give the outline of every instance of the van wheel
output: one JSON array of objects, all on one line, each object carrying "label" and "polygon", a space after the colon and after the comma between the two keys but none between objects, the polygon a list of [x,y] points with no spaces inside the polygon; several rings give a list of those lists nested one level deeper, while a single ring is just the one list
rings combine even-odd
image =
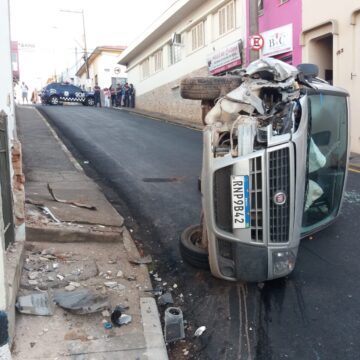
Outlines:
[{"label": "van wheel", "polygon": [[197,268],[209,270],[209,265],[208,254],[207,250],[198,246],[201,240],[202,233],[202,229],[200,225],[192,225],[183,231],[180,237],[180,252],[183,259],[188,263],[193,266]]}]

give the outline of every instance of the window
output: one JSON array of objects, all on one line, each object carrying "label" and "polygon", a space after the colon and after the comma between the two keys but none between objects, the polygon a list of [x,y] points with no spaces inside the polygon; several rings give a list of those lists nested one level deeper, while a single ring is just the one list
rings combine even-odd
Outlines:
[{"label": "window", "polygon": [[191,34],[192,43],[191,50],[193,51],[204,46],[205,45],[204,40],[204,22],[199,22],[193,29],[192,27]]},{"label": "window", "polygon": [[219,36],[220,36],[234,29],[235,27],[235,8],[234,1],[232,1],[226,5],[218,11],[219,27]]},{"label": "window", "polygon": [[147,59],[143,61],[141,65],[142,73],[142,77],[143,79],[147,78],[150,74],[150,72],[149,59]]},{"label": "window", "polygon": [[182,45],[181,44],[173,43],[175,44],[170,44],[170,64],[174,64],[180,61],[182,56],[182,53],[181,49]]},{"label": "window", "polygon": [[263,0],[258,0],[258,15],[263,15],[264,11],[264,7]]},{"label": "window", "polygon": [[157,72],[161,70],[162,70],[163,66],[163,53],[162,49],[161,49],[156,52],[155,52],[153,56],[154,60],[154,71]]}]

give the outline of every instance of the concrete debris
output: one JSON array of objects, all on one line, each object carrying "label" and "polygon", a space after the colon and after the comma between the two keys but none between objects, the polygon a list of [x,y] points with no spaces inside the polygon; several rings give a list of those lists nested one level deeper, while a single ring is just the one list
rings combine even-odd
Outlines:
[{"label": "concrete debris", "polygon": [[152,263],[152,259],[151,255],[147,255],[147,256],[134,259],[129,259],[130,264],[131,263],[140,265],[141,264],[150,264]]},{"label": "concrete debris", "polygon": [[91,210],[97,210],[96,206],[84,204],[73,201],[58,199],[55,195],[52,188],[51,189],[49,182],[47,185],[47,188],[50,194],[54,201],[61,203],[63,203],[73,205],[77,207],[84,208]]},{"label": "concrete debris", "polygon": [[38,278],[39,277],[39,273],[36,271],[32,271],[34,272],[29,272],[28,277],[30,280],[34,280]]},{"label": "concrete debris", "polygon": [[15,305],[17,310],[22,313],[27,314],[45,316],[50,316],[54,314],[54,303],[52,294],[49,292],[41,292],[37,293],[33,293],[26,295],[18,297]]},{"label": "concrete debris", "polygon": [[29,285],[35,286],[38,285],[38,281],[36,280],[30,280],[28,281]]},{"label": "concrete debris", "polygon": [[73,291],[77,288],[76,287],[72,285],[69,285],[65,287],[65,290],[68,291]]},{"label": "concrete debris", "polygon": [[81,286],[81,284],[77,282],[71,282],[68,284],[77,288]]},{"label": "concrete debris", "polygon": [[59,280],[63,280],[64,278],[64,276],[60,274],[57,274],[56,276]]},{"label": "concrete debris", "polygon": [[114,281],[110,281],[108,282],[104,282],[104,285],[107,287],[112,288],[117,287],[118,283]]},{"label": "concrete debris", "polygon": [[95,293],[88,289],[77,289],[71,292],[59,290],[54,292],[54,298],[56,303],[61,307],[73,313],[78,314],[86,314],[98,312],[102,311],[109,308],[109,302],[108,298]]},{"label": "concrete debris", "polygon": [[174,303],[173,298],[170,292],[166,292],[158,298],[158,304],[161,305],[165,305],[172,304]]},{"label": "concrete debris", "polygon": [[118,272],[116,276],[120,278],[123,278],[124,275],[122,271],[121,270],[119,271]]},{"label": "concrete debris", "polygon": [[110,317],[110,312],[107,310],[103,310],[105,311],[101,311],[103,312],[101,313],[103,317]]}]

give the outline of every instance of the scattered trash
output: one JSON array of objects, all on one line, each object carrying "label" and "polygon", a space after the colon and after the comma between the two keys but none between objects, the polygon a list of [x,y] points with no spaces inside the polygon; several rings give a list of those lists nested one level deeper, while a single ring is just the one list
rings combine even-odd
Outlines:
[{"label": "scattered trash", "polygon": [[111,329],[113,327],[112,323],[107,321],[107,323],[106,321],[103,325],[105,329]]},{"label": "scattered trash", "polygon": [[203,334],[206,329],[206,326],[202,326],[200,327],[195,331],[194,336],[195,337],[199,337]]},{"label": "scattered trash", "polygon": [[179,286],[176,284],[177,283],[173,284],[173,288],[175,289]]},{"label": "scattered trash", "polygon": [[88,289],[77,289],[71,292],[60,290],[54,292],[54,298],[56,303],[61,307],[73,313],[78,314],[85,314],[98,312],[109,308],[109,302],[108,298],[95,293]]},{"label": "scattered trash", "polygon": [[34,280],[39,277],[39,273],[36,271],[32,271],[34,272],[29,272],[28,277],[30,280]]},{"label": "scattered trash", "polygon": [[54,201],[61,203],[63,203],[73,205],[81,208],[85,208],[91,210],[97,210],[96,206],[84,204],[72,201],[59,199],[57,198],[56,197],[54,193],[52,188],[51,188],[49,183],[47,183],[47,188],[50,194]]},{"label": "scattered trash", "polygon": [[50,216],[56,223],[61,223],[61,221],[57,218],[55,216],[50,210],[48,207],[44,206],[40,207],[46,215]]},{"label": "scattered trash", "polygon": [[118,327],[130,323],[132,320],[132,316],[130,315],[124,314],[123,312],[126,308],[123,307],[118,305],[119,306],[116,306],[111,315],[111,320],[114,325]]},{"label": "scattered trash", "polygon": [[165,337],[165,342],[173,342],[185,338],[183,315],[181,309],[175,307],[171,307],[166,309],[165,314],[165,331],[164,329]]},{"label": "scattered trash", "polygon": [[163,305],[172,304],[174,303],[173,298],[170,292],[167,292],[165,293],[159,297],[158,302],[159,305]]},{"label": "scattered trash", "polygon": [[187,356],[189,353],[190,352],[186,349],[184,349],[182,350],[184,355]]},{"label": "scattered trash", "polygon": [[64,278],[65,277],[60,274],[57,274],[56,277],[60,280],[62,281]]},{"label": "scattered trash", "polygon": [[158,282],[161,282],[163,280],[159,277],[154,277],[154,280]]},{"label": "scattered trash", "polygon": [[164,289],[163,288],[161,285],[158,285],[154,288],[156,289],[145,290],[143,291],[151,293],[155,296],[159,296],[162,295]]},{"label": "scattered trash", "polygon": [[45,316],[50,316],[54,314],[54,303],[52,295],[50,292],[40,292],[38,293],[33,293],[26,295],[18,297],[15,305],[18,311],[25,314]]},{"label": "scattered trash", "polygon": [[89,164],[89,161],[86,160],[82,162],[85,164]]},{"label": "scattered trash", "polygon": [[129,259],[130,264],[131,263],[140,265],[141,264],[148,264],[152,263],[152,259],[151,255],[146,255],[148,256],[137,258]]}]

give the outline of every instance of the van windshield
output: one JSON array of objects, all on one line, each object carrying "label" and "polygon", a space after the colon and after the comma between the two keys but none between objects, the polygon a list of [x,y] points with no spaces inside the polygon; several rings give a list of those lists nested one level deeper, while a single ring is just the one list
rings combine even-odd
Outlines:
[{"label": "van windshield", "polygon": [[307,179],[304,210],[302,228],[302,234],[310,233],[318,228],[323,226],[333,220],[336,216],[339,210],[342,194],[346,170],[346,164],[348,133],[347,110],[347,102],[346,97],[323,94],[309,95],[310,112],[309,127],[309,142],[307,168]]}]

